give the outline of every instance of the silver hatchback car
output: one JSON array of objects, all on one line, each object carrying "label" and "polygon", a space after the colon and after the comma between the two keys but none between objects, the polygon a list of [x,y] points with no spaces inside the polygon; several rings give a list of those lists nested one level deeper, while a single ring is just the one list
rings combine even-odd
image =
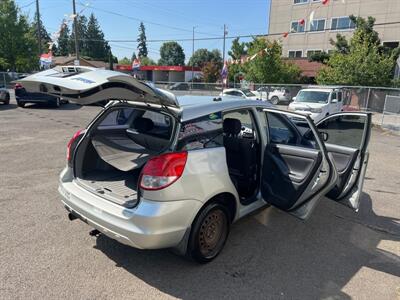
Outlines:
[{"label": "silver hatchback car", "polygon": [[111,100],[85,129],[77,132],[67,146],[67,165],[60,175],[59,192],[71,220],[79,218],[101,233],[130,246],[142,249],[173,248],[177,252],[188,256],[201,263],[209,262],[222,251],[232,223],[266,205],[272,205],[301,219],[307,219],[319,201],[329,199],[358,210],[368,159],[367,149],[370,136],[371,117],[369,113],[356,112],[331,115],[315,125],[309,117],[291,112],[277,110],[263,102],[201,96],[183,96],[178,98],[173,95],[121,73],[77,66],[73,72],[62,67],[58,67],[25,78],[19,81],[27,90],[52,94],[84,105],[103,100]]}]

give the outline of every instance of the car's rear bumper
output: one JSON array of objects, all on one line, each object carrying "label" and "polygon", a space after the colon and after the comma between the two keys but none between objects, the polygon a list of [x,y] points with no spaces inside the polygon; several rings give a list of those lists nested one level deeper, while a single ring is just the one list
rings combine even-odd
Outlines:
[{"label": "car's rear bumper", "polygon": [[187,230],[191,225],[194,213],[198,211],[201,205],[199,201],[194,200],[172,201],[152,201],[141,198],[138,205],[132,209],[125,208],[117,204],[111,202],[86,190],[72,180],[65,180],[70,177],[71,169],[66,168],[61,174],[60,179],[59,191],[62,196],[62,201],[67,210],[104,234],[124,244],[128,245],[141,249],[156,249],[173,247],[178,245],[183,238]]}]

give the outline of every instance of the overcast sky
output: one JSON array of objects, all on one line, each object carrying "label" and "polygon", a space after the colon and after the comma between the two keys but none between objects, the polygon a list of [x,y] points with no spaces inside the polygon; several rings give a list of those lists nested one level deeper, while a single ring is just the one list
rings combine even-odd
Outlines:
[{"label": "overcast sky", "polygon": [[[219,37],[223,36],[223,23],[227,25],[228,36],[266,33],[268,29],[268,16],[270,0],[152,0],[146,1],[124,0],[76,0],[77,10],[88,16],[92,11],[96,16],[107,40],[136,40],[138,33],[138,27],[141,19],[145,23],[147,40],[165,40],[192,39],[192,27],[195,26],[195,38]],[[72,0],[40,0],[40,9],[43,22],[49,33],[57,31],[65,14],[71,15],[72,11]],[[110,42],[113,54],[120,58],[126,56],[130,58],[136,47],[136,42]],[[195,48],[222,49],[223,40],[209,40],[207,41],[195,41]],[[18,5],[32,18],[36,10],[35,1],[31,0],[17,0]],[[163,42],[148,42],[149,57],[157,60],[159,56],[159,48]],[[187,60],[192,54],[192,40],[189,41],[178,41],[184,49]],[[227,39],[226,52],[230,48],[231,40]]]}]

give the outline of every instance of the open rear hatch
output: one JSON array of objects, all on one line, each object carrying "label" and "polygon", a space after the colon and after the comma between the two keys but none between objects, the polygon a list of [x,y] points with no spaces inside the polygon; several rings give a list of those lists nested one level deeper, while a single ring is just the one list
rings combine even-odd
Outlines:
[{"label": "open rear hatch", "polygon": [[84,67],[68,67],[58,66],[58,67],[37,73],[15,81],[15,83],[19,83],[29,92],[39,92],[59,96],[72,102],[83,105],[87,105],[106,100],[122,100],[155,104],[172,108],[179,108],[178,102],[175,96],[171,93],[156,88],[144,82],[139,81],[131,76],[120,72]]}]

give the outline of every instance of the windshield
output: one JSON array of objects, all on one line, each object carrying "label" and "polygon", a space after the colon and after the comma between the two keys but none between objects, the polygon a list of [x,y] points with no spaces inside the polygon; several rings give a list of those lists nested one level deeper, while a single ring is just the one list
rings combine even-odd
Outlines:
[{"label": "windshield", "polygon": [[252,97],[256,95],[254,94],[249,90],[242,90],[244,94],[248,97]]},{"label": "windshield", "polygon": [[300,91],[297,96],[296,98],[296,102],[300,102],[317,103],[327,103],[329,98],[329,92],[315,91]]}]

